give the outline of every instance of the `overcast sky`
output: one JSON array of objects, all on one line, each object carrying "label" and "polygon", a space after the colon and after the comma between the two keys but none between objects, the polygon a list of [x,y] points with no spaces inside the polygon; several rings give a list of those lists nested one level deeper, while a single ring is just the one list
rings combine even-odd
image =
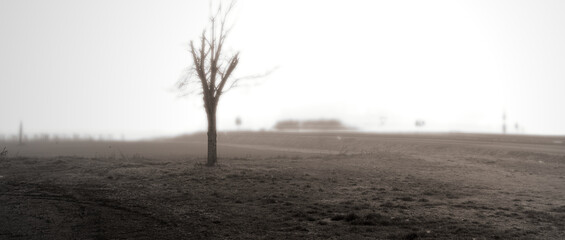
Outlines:
[{"label": "overcast sky", "polygon": [[[228,42],[230,51],[241,51],[240,67],[235,71],[240,76],[263,72],[274,67],[279,69],[257,84],[241,87],[226,94],[219,104],[218,117],[219,130],[236,130],[235,117],[241,116],[243,129],[271,129],[277,120],[336,118],[350,126],[369,131],[416,131],[414,120],[421,119],[427,123],[420,131],[501,132],[502,116],[505,110],[510,132],[516,132],[514,126],[517,122],[521,132],[531,134],[565,134],[565,1],[289,1],[241,0],[235,12],[235,26]],[[158,1],[0,0],[0,135],[15,134],[21,120],[27,133],[74,134],[111,134],[118,139],[122,134],[128,139],[178,134],[206,130],[206,119],[200,96],[178,98],[173,86],[189,63],[188,41],[197,38],[206,24],[209,8],[208,1]]]}]

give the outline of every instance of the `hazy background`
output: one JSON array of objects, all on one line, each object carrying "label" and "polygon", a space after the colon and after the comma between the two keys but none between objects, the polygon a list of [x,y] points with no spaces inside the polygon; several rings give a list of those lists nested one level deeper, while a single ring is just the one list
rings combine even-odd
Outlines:
[{"label": "hazy background", "polygon": [[[446,132],[451,131],[501,133],[503,111],[507,114],[508,133],[565,134],[565,1],[239,1],[236,11],[236,24],[228,43],[232,50],[241,50],[240,67],[236,70],[239,75],[259,73],[277,66],[278,70],[255,86],[243,87],[230,92],[219,102],[218,125],[220,131],[237,129],[234,118],[240,116],[243,122],[241,129],[271,129],[278,120],[334,118],[360,130],[413,132],[418,131]],[[136,139],[206,130],[206,119],[200,96],[178,98],[173,86],[190,62],[188,44],[191,39],[196,39],[207,23],[209,1],[154,1],[0,0],[0,135],[15,135],[21,120],[27,133],[111,135],[115,138]],[[413,124],[419,118],[427,124],[418,130]],[[513,128],[516,122],[521,126],[519,132]]]}]

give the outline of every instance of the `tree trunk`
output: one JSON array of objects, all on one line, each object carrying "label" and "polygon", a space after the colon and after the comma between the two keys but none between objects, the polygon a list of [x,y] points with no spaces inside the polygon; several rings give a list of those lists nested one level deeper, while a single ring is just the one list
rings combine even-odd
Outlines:
[{"label": "tree trunk", "polygon": [[217,142],[216,121],[216,113],[214,110],[212,111],[207,112],[208,122],[208,146],[207,161],[206,166],[215,166],[215,165],[217,161]]}]

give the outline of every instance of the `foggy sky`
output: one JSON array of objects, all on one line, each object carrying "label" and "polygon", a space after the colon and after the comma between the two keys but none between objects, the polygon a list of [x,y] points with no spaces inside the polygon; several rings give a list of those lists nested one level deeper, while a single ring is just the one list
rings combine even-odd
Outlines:
[{"label": "foggy sky", "polygon": [[[277,120],[335,118],[350,126],[369,131],[416,131],[414,120],[423,119],[427,123],[420,131],[500,132],[503,112],[507,113],[509,132],[515,132],[514,124],[518,122],[525,134],[565,134],[565,44],[565,3],[561,1],[306,1],[239,1],[234,29],[228,41],[229,51],[241,50],[241,60],[236,75],[258,74],[276,66],[279,70],[257,83],[228,92],[219,103],[218,130],[236,130],[235,119],[239,115],[243,121],[242,129],[270,129]],[[196,39],[205,26],[209,10],[208,1],[80,1],[0,0],[0,135],[16,134],[20,120],[28,133],[87,134],[112,134],[117,138],[122,134],[131,139],[205,130],[206,120],[200,96],[179,98],[174,90],[175,82],[190,63],[188,44],[191,39]],[[385,124],[379,124],[384,116]]]}]

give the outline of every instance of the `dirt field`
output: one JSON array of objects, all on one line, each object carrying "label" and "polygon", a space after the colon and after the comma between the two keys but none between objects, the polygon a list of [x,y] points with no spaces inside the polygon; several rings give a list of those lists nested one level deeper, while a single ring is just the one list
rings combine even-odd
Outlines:
[{"label": "dirt field", "polygon": [[382,134],[378,135],[346,133],[224,133],[219,136],[219,167],[205,168],[205,135],[194,135],[162,140],[138,142],[68,142],[28,143],[22,146],[0,142],[0,151],[5,145],[9,154],[0,160],[0,239],[563,239],[565,232],[565,137],[510,136],[461,134]]}]

